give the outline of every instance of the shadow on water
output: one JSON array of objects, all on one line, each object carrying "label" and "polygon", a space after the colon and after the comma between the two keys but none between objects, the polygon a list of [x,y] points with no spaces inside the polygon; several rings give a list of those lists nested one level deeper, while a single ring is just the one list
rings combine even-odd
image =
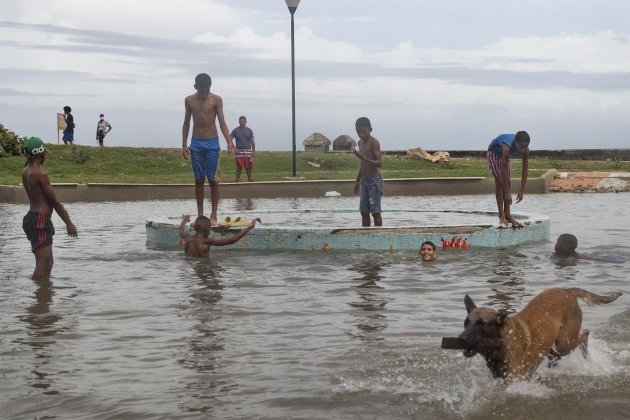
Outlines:
[{"label": "shadow on water", "polygon": [[52,298],[55,294],[51,280],[43,281],[37,283],[37,288],[34,294],[35,302],[26,308],[26,313],[18,317],[21,321],[26,323],[28,330],[26,339],[17,339],[18,342],[29,345],[35,353],[35,357],[32,372],[35,379],[29,384],[34,388],[43,390],[43,393],[49,395],[57,395],[60,393],[52,388],[53,382],[48,372],[46,372],[52,357],[47,348],[47,347],[55,342],[53,338],[62,331],[57,326],[58,322],[63,318],[58,314],[51,311]]},{"label": "shadow on water", "polygon": [[189,283],[189,301],[183,305],[184,310],[182,316],[191,320],[193,324],[190,329],[190,335],[184,339],[187,343],[186,352],[178,359],[178,363],[185,368],[193,372],[192,376],[183,377],[185,393],[182,397],[187,401],[181,403],[180,408],[187,412],[199,412],[208,413],[216,404],[218,393],[232,387],[226,375],[222,374],[223,367],[221,362],[224,350],[224,333],[226,329],[220,326],[221,316],[221,305],[225,286],[222,281],[224,269],[219,265],[207,259],[197,259],[184,266],[191,268],[196,277],[195,281]]},{"label": "shadow on water", "polygon": [[361,283],[354,286],[360,299],[361,300],[349,303],[350,306],[359,310],[354,314],[360,321],[357,325],[358,333],[350,335],[361,339],[371,341],[385,339],[378,334],[383,331],[387,326],[386,317],[384,312],[388,301],[381,296],[384,287],[378,284],[384,278],[382,274],[389,264],[383,263],[376,261],[366,260],[351,266],[352,270],[357,272],[360,276],[353,279]]}]

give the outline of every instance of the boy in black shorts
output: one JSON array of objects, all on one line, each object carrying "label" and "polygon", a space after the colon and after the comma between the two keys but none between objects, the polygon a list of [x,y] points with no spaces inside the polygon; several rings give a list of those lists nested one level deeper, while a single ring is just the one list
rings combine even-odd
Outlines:
[{"label": "boy in black shorts", "polygon": [[32,279],[36,281],[44,281],[50,278],[53,262],[52,244],[55,231],[51,219],[53,208],[64,222],[69,236],[76,237],[78,233],[63,205],[59,202],[49,180],[48,174],[42,167],[48,151],[42,140],[32,136],[24,142],[23,151],[27,158],[26,165],[22,173],[22,182],[29,199],[30,208],[23,220],[23,228],[31,244],[31,248],[36,260],[36,264]]}]

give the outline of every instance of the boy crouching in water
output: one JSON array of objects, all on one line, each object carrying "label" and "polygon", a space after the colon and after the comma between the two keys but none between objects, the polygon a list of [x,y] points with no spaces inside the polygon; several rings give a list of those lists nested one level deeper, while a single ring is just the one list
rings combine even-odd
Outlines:
[{"label": "boy crouching in water", "polygon": [[22,173],[22,183],[26,191],[30,205],[29,210],[23,219],[23,229],[31,243],[31,249],[35,256],[36,264],[32,279],[36,281],[47,281],[50,277],[54,261],[52,247],[55,232],[51,217],[53,208],[66,225],[67,234],[72,237],[78,237],[77,229],[71,221],[69,216],[63,205],[57,198],[49,179],[47,171],[42,168],[48,151],[42,140],[33,136],[24,142],[23,151],[27,159],[25,167]]},{"label": "boy crouching in water", "polygon": [[210,246],[221,246],[234,244],[247,234],[251,230],[255,227],[257,221],[261,223],[259,218],[253,219],[249,225],[228,238],[209,238],[212,226],[209,218],[205,216],[198,216],[194,223],[195,235],[190,235],[185,232],[185,224],[190,221],[190,215],[183,215],[179,228],[179,233],[186,256],[195,257],[209,257]]}]

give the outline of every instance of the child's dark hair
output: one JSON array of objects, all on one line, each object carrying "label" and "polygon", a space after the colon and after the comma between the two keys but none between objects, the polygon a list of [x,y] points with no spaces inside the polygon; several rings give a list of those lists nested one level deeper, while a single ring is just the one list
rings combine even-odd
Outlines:
[{"label": "child's dark hair", "polygon": [[69,106],[65,106],[64,105],[63,110],[69,113],[71,112],[71,107]]},{"label": "child's dark hair", "polygon": [[514,142],[520,142],[528,144],[530,143],[530,138],[529,134],[525,131],[518,131],[515,136]]},{"label": "child's dark hair", "polygon": [[574,235],[564,233],[566,234],[562,234],[558,237],[557,241],[564,243],[574,252],[578,245],[578,241],[577,239]]},{"label": "child's dark hair", "polygon": [[421,244],[420,249],[422,249],[422,247],[426,245],[430,245],[435,252],[436,248],[436,247],[434,243],[430,241],[426,240],[428,241],[425,241]]},{"label": "child's dark hair", "polygon": [[212,82],[211,78],[208,74],[204,73],[199,73],[195,78],[195,85],[198,87],[207,87],[211,86]]},{"label": "child's dark hair", "polygon": [[199,231],[202,230],[210,232],[212,226],[209,218],[205,216],[198,216],[195,221],[193,226],[194,226],[195,231]]},{"label": "child's dark hair", "polygon": [[366,117],[361,117],[357,119],[355,125],[357,127],[366,127],[371,128],[371,124],[370,120]]}]

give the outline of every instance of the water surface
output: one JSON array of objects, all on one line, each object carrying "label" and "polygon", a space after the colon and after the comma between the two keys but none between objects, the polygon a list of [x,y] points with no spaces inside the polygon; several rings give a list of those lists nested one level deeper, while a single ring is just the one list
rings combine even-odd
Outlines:
[{"label": "water surface", "polygon": [[[55,264],[51,281],[38,285],[29,280],[35,263],[20,224],[28,206],[0,204],[0,418],[117,419],[235,418],[358,419],[408,418],[423,419],[627,418],[630,414],[630,349],[629,275],[630,271],[630,231],[626,209],[630,206],[630,194],[553,194],[528,196],[513,209],[518,212],[545,214],[551,218],[551,239],[564,232],[577,234],[581,253],[613,257],[610,262],[561,260],[552,257],[552,241],[504,249],[439,250],[437,263],[421,264],[416,253],[274,252],[216,249],[209,260],[185,258],[180,251],[147,249],[144,221],[149,217],[176,216],[194,211],[194,200],[114,203],[74,203],[66,205],[80,233],[77,239],[67,238],[61,220],[55,215]],[[580,287],[599,294],[619,290],[625,294],[614,303],[593,308],[583,307],[585,328],[591,329],[590,358],[585,361],[577,354],[562,360],[557,369],[540,368],[538,380],[506,386],[492,379],[480,357],[465,359],[459,351],[440,350],[441,337],[459,334],[466,314],[462,297],[467,293],[480,305],[520,309],[539,291],[553,286]],[[355,208],[358,198],[222,200],[220,217],[246,210],[322,208]],[[447,197],[384,197],[384,208],[494,210],[493,196],[451,196]],[[359,213],[342,216],[344,225],[360,224]],[[392,222],[384,212],[384,225]]]}]

